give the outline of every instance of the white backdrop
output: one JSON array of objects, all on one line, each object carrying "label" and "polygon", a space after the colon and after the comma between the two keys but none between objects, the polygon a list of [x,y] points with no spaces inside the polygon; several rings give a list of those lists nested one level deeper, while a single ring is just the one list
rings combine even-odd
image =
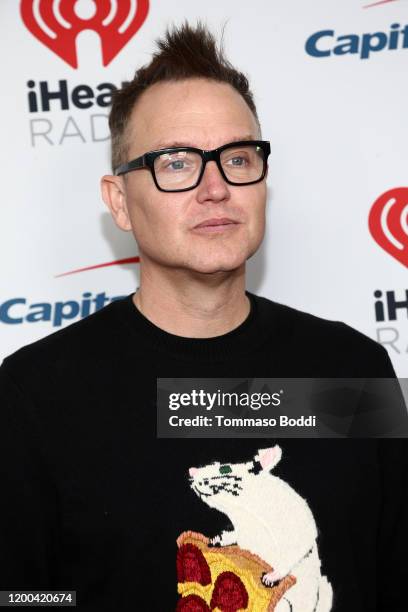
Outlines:
[{"label": "white backdrop", "polygon": [[[219,35],[225,22],[225,50],[234,64],[249,74],[266,140],[271,139],[267,235],[261,251],[248,262],[248,290],[327,318],[342,320],[385,344],[399,376],[408,377],[408,253],[407,124],[408,0],[373,2],[369,0],[225,0],[221,2],[146,0],[76,0],[2,0],[0,7],[2,73],[1,130],[2,205],[0,210],[2,278],[0,293],[0,357],[81,318],[113,298],[131,293],[138,284],[138,263],[127,263],[102,267],[63,276],[66,272],[138,256],[132,237],[117,230],[100,200],[99,177],[109,171],[108,107],[95,97],[110,90],[106,83],[116,86],[133,75],[135,69],[149,60],[154,40],[168,24],[201,18]],[[83,28],[94,23],[92,13],[106,3],[113,35],[106,24],[99,31]],[[54,98],[44,110],[40,89],[53,92],[66,88],[68,101]],[[137,32],[134,17],[147,8],[147,16]],[[115,55],[104,67],[101,51]],[[82,30],[76,38],[77,67],[70,66],[75,58],[75,28]],[[120,51],[121,38],[130,38]],[[65,19],[71,5],[72,21]],[[119,14],[121,30],[114,24]]]}]

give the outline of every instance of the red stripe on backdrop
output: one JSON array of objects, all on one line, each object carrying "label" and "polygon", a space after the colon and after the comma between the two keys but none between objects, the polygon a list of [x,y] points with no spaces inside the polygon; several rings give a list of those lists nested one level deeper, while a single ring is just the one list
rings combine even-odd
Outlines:
[{"label": "red stripe on backdrop", "polygon": [[127,264],[134,263],[138,263],[140,260],[138,256],[135,257],[127,258],[113,261],[95,265],[84,267],[63,273],[56,275],[55,274],[55,278],[61,277],[82,272],[96,269],[110,266]]},{"label": "red stripe on backdrop", "polygon": [[397,1],[398,0],[380,0],[364,6],[362,7],[365,8],[369,8],[375,6]]}]

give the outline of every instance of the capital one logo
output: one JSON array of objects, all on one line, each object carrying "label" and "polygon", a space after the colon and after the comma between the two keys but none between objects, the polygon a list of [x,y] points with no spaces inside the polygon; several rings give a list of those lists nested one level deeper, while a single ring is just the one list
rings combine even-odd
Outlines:
[{"label": "capital one logo", "polygon": [[76,44],[76,39],[79,33],[85,30],[93,30],[99,35],[101,42],[103,66],[107,66],[138,31],[146,19],[149,8],[149,0],[21,0],[20,8],[22,20],[30,32],[41,42],[73,68],[78,68]]},{"label": "capital one logo", "polygon": [[408,268],[408,187],[402,187],[389,190],[381,195],[374,203],[369,214],[369,228],[372,236],[377,243],[388,253]]}]

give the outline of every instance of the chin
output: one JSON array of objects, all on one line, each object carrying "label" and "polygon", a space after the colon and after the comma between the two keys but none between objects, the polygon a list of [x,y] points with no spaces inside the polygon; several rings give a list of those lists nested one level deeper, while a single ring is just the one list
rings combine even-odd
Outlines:
[{"label": "chin", "polygon": [[217,261],[215,260],[211,262],[206,261],[200,262],[196,262],[190,264],[192,265],[186,265],[189,269],[198,273],[209,274],[213,274],[225,272],[231,272],[241,267],[245,263],[246,259],[241,257],[233,260],[227,261],[225,259]]}]

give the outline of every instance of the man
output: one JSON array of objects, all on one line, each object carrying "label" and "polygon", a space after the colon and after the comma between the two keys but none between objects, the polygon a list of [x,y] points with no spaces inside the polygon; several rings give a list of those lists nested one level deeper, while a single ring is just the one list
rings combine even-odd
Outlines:
[{"label": "man", "polygon": [[80,610],[225,610],[258,609],[280,612],[379,611],[406,611],[407,463],[404,440],[281,440],[228,439],[190,440],[157,439],[156,432],[156,378],[161,377],[394,377],[394,373],[384,348],[344,324],[326,321],[256,296],[245,290],[245,262],[258,248],[264,236],[268,143],[263,141],[253,99],[246,78],[226,61],[208,30],[185,25],[166,34],[152,60],[116,95],[111,113],[113,175],[102,177],[103,197],[120,229],[134,232],[140,255],[140,286],[135,293],[80,322],[22,349],[5,360],[1,369],[0,460],[4,496],[0,508],[0,587],[4,590],[75,590]]}]

